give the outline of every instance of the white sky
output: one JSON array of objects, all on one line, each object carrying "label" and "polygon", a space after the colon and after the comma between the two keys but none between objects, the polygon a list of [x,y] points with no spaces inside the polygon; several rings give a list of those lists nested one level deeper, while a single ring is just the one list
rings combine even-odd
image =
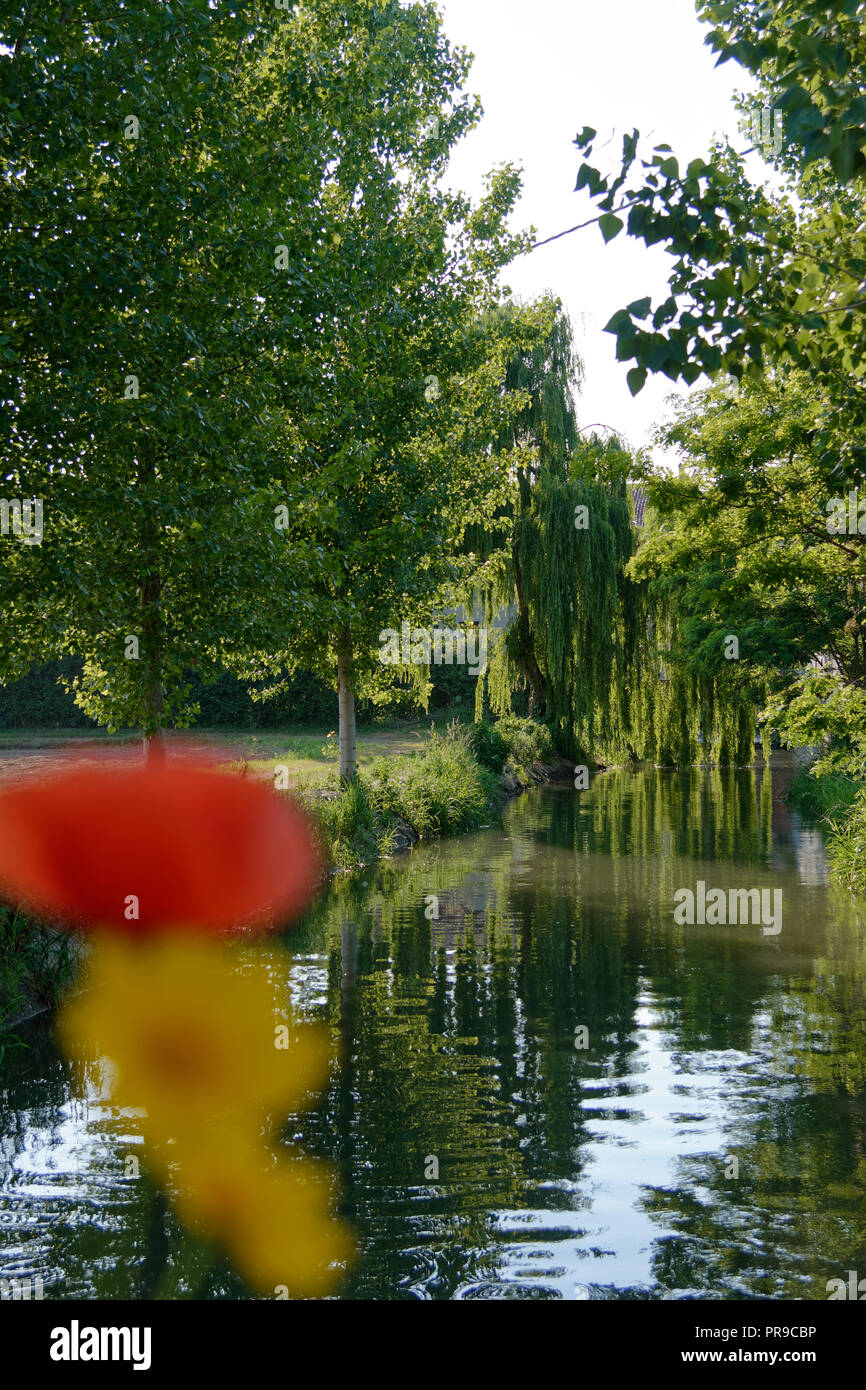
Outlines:
[{"label": "white sky", "polygon": [[[636,127],[654,143],[668,143],[681,161],[707,155],[713,134],[726,134],[742,150],[733,94],[754,84],[734,62],[715,68],[715,55],[702,43],[706,28],[697,22],[693,0],[438,0],[449,40],[476,55],[466,88],[481,97],[485,113],[480,125],[455,150],[446,182],[478,198],[484,173],[498,163],[513,162],[524,169],[524,190],[513,225],[535,226],[540,240],[597,214],[586,192],[573,193],[580,160],[573,138],[587,124],[598,131],[591,163],[606,168],[619,163],[623,136]],[[576,345],[586,364],[586,380],[577,406],[581,427],[597,421],[613,426],[633,448],[649,442],[653,423],[666,415],[665,398],[676,389],[667,377],[650,376],[641,394],[632,399],[625,377],[633,363],[616,363],[614,336],[601,332],[614,311],[642,296],[664,297],[670,259],[660,247],[649,249],[623,232],[605,248],[599,229],[593,225],[515,262],[504,277],[516,295],[528,299],[550,289],[561,298],[573,321]]]}]

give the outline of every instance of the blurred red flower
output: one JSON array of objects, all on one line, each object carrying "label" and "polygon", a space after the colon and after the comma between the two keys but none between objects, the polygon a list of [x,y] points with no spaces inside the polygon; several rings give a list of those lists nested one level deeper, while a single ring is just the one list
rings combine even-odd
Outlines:
[{"label": "blurred red flower", "polygon": [[0,895],[38,914],[73,925],[106,925],[141,934],[162,928],[208,928],[277,925],[300,912],[310,900],[322,866],[313,830],[300,808],[259,783],[201,765],[182,762],[133,766],[118,762],[93,770],[67,769],[46,784],[20,786],[0,793]]}]

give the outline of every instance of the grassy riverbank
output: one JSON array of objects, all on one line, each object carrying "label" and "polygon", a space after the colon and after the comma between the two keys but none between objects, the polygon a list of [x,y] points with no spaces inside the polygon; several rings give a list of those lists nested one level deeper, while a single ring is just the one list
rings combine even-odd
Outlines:
[{"label": "grassy riverbank", "polygon": [[827,827],[827,853],[830,869],[835,880],[854,893],[866,892],[866,781],[838,771],[827,771],[816,777],[808,768],[804,768],[795,777],[788,794],[789,802],[803,814],[822,822]]},{"label": "grassy riverbank", "polygon": [[329,861],[340,870],[349,870],[423,839],[471,831],[486,823],[506,793],[530,782],[533,765],[551,756],[550,734],[545,727],[528,720],[509,719],[492,724],[464,725],[452,723],[443,734],[432,733],[417,753],[375,758],[360,769],[357,779],[350,787],[341,787],[334,773],[324,786],[300,785],[297,793],[321,828]]},{"label": "grassy riverbank", "polygon": [[[470,831],[487,824],[507,794],[532,781],[533,766],[553,758],[549,730],[533,721],[511,718],[494,724],[450,724],[446,727],[407,725],[371,731],[359,736],[359,771],[355,783],[341,787],[335,770],[336,750],[327,733],[271,734],[263,740],[235,733],[225,737],[227,754],[242,752],[230,765],[270,781],[278,768],[288,768],[291,794],[302,802],[320,829],[325,857],[333,871],[349,871],[420,841]],[[0,907],[0,1040],[16,1022],[42,1007],[52,1007],[75,972],[77,939],[31,919],[12,907]],[[50,757],[40,759],[46,773],[50,770]]]},{"label": "grassy riverbank", "polygon": [[2,1048],[10,1043],[9,1031],[17,1022],[46,1008],[53,1008],[74,974],[79,953],[77,938],[35,920],[14,908],[0,905],[0,1060],[2,1060]]}]

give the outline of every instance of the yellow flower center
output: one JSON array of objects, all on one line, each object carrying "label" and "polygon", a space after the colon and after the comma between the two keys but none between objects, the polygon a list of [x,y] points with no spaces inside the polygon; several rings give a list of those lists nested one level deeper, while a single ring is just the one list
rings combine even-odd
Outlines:
[{"label": "yellow flower center", "polygon": [[212,1057],[200,1037],[182,1024],[168,1025],[163,1024],[147,1038],[147,1059],[153,1071],[167,1082],[192,1087],[203,1082],[213,1070]]}]

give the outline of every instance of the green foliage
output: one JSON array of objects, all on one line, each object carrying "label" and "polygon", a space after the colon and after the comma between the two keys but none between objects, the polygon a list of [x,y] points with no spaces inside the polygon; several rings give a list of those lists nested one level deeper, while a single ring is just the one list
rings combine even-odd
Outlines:
[{"label": "green foliage", "polygon": [[853,803],[838,819],[828,816],[830,827],[827,848],[828,863],[835,879],[852,892],[859,893],[866,891],[866,787],[861,786]]},{"label": "green foliage", "polygon": [[[716,387],[693,396],[664,433],[665,442],[679,447],[683,464],[679,476],[646,476],[652,507],[646,536],[631,571],[680,612],[680,627],[674,655],[695,678],[720,680],[733,699],[750,708],[769,699],[762,718],[789,745],[822,747],[817,773],[835,769],[857,777],[866,773],[863,682],[866,677],[866,546],[859,532],[838,534],[827,524],[833,492],[839,493],[819,452],[813,427],[821,396],[815,383],[800,373],[785,370],[739,387]],[[724,646],[730,636],[738,637],[739,660],[724,661]]]},{"label": "green foliage", "polygon": [[[633,547],[626,478],[631,460],[616,443],[580,440],[572,393],[583,369],[574,352],[570,323],[557,300],[545,299],[523,311],[526,325],[506,377],[507,387],[522,394],[525,404],[512,423],[508,438],[517,470],[517,497],[496,520],[503,537],[501,563],[490,568],[484,595],[490,619],[499,605],[516,607],[516,619],[491,656],[486,688],[494,714],[511,714],[513,694],[521,683],[530,691],[530,714],[544,714],[563,752],[573,752],[612,736],[614,707],[611,698],[615,667],[628,640],[626,611],[629,601],[623,570]],[[486,685],[480,680],[475,715],[481,715]]]},{"label": "green foliage", "polygon": [[477,828],[489,820],[499,789],[498,778],[473,757],[469,732],[453,724],[444,736],[433,735],[420,753],[396,758],[375,758],[348,787],[335,780],[323,798],[319,792],[301,794],[322,829],[328,856],[337,867],[351,869],[393,850],[398,821],[408,828],[415,838],[426,839]]},{"label": "green foliage", "polygon": [[496,774],[501,774],[509,757],[509,745],[499,725],[494,725],[487,721],[479,721],[472,726],[469,736],[469,744],[475,758],[481,766]]},{"label": "green foliage", "polygon": [[74,973],[78,952],[75,940],[70,934],[31,919],[15,908],[0,905],[0,1035],[6,1033],[20,1016],[36,1008],[55,1006]]},{"label": "green foliage", "polygon": [[302,797],[321,830],[326,854],[332,864],[343,871],[359,867],[387,851],[388,827],[381,823],[372,804],[368,788],[360,777],[349,784],[334,783],[334,790],[324,795]]},{"label": "green foliage", "polygon": [[506,760],[521,783],[529,783],[533,764],[549,760],[554,750],[549,727],[532,718],[521,718],[515,715],[507,715],[500,718],[495,725],[495,731],[503,741],[506,749]]},{"label": "green foliage", "polygon": [[835,880],[850,891],[859,894],[866,891],[866,785],[860,784],[852,802],[847,806],[843,804],[829,810],[825,818],[830,829],[827,839],[827,862]]},{"label": "green foliage", "polygon": [[814,765],[800,769],[789,787],[786,798],[788,802],[807,817],[836,823],[848,812],[857,800],[859,785],[855,778],[840,772],[826,772],[822,775],[816,775]]},{"label": "green foliage", "polygon": [[79,709],[60,683],[61,679],[72,680],[80,671],[80,663],[67,656],[60,661],[36,663],[28,673],[17,681],[0,685],[0,729],[28,728],[92,728],[96,725]]},{"label": "green foliage", "polygon": [[[337,723],[336,698],[331,687],[311,673],[298,670],[280,680],[267,700],[252,698],[250,684],[225,671],[205,683],[195,672],[188,673],[189,697],[192,708],[198,708],[195,722],[198,727],[275,728],[291,724]],[[70,683],[81,674],[81,662],[69,657],[34,665],[24,677],[0,686],[0,729],[84,729],[96,727],[95,722],[83,714],[62,682]],[[475,682],[463,666],[432,667],[430,707],[472,710]],[[385,716],[399,716],[403,703],[360,699],[358,703],[359,721]]]},{"label": "green foliage", "polygon": [[370,653],[378,628],[402,606],[425,606],[442,578],[454,578],[453,541],[467,515],[503,485],[486,445],[502,420],[501,371],[489,339],[499,271],[527,242],[506,227],[520,184],[514,169],[497,169],[477,207],[439,186],[451,147],[477,120],[478,104],[463,93],[469,56],[449,45],[434,6],[387,0],[324,0],[283,11],[272,4],[247,10],[184,0],[165,6],[130,0],[121,15],[105,0],[88,0],[74,10],[17,7],[0,22],[0,221],[4,243],[0,393],[9,423],[3,443],[4,494],[45,499],[45,542],[0,547],[4,617],[17,636],[0,654],[0,676],[20,676],[34,657],[82,656],[73,687],[78,708],[107,726],[184,727],[195,718],[196,693],[189,671],[208,677],[230,666],[255,680],[300,667],[332,680],[336,633],[354,629],[355,677],[378,676]]},{"label": "green foliage", "polygon": [[620,172],[605,177],[589,163],[596,131],[587,126],[574,141],[584,156],[576,185],[598,203],[601,234],[609,240],[614,212],[625,218],[627,234],[648,246],[663,245],[672,260],[667,296],[654,306],[651,297],[635,301],[614,313],[605,330],[616,336],[618,361],[637,363],[628,374],[631,391],[640,390],[650,371],[692,384],[705,372],[758,381],[766,365],[782,364],[809,373],[821,389],[822,408],[813,423],[816,451],[842,480],[866,477],[866,451],[861,441],[866,415],[861,383],[866,253],[866,105],[861,91],[866,52],[861,7],[853,1],[831,7],[814,0],[787,0],[769,7],[763,0],[700,0],[698,15],[713,26],[706,40],[721,59],[735,58],[759,80],[759,94],[739,99],[745,128],[763,106],[783,119],[782,147],[761,152],[786,178],[779,192],[751,180],[745,161],[753,146],[736,151],[727,141],[682,170],[667,144],[659,144],[638,160],[639,131],[624,138]]},{"label": "green foliage", "polygon": [[364,775],[372,802],[380,815],[397,816],[406,822],[421,839],[476,828],[489,817],[492,803],[498,789],[497,778],[475,760],[462,730],[453,725],[445,736],[433,735],[422,753],[397,759],[383,758],[372,761]]},{"label": "green foliage", "polygon": [[[492,713],[508,717],[521,686],[529,692],[529,715],[544,715],[558,750],[580,762],[647,759],[666,765],[689,765],[699,758],[737,765],[752,761],[757,704],[721,664],[717,631],[712,639],[713,659],[705,671],[689,671],[679,650],[681,617],[673,594],[660,586],[652,589],[631,565],[637,542],[628,483],[643,467],[615,439],[581,438],[576,422],[572,392],[580,374],[567,319],[556,300],[543,300],[531,307],[540,324],[521,346],[509,368],[507,383],[525,394],[526,404],[513,422],[511,443],[517,472],[517,498],[498,516],[484,553],[490,556],[485,597],[489,619],[500,605],[517,611],[504,641],[494,646],[486,679],[478,683],[476,719],[483,715],[485,695]],[[524,773],[533,760],[527,755],[520,760]]]},{"label": "green foliage", "polygon": [[794,149],[790,162],[801,169],[826,160],[841,184],[866,175],[866,112],[861,77],[866,61],[866,43],[859,0],[842,0],[830,6],[822,0],[778,0],[771,6],[757,0],[698,0],[698,18],[714,26],[705,41],[720,55],[719,63],[734,58],[760,81],[767,104],[784,112],[786,134]]}]

